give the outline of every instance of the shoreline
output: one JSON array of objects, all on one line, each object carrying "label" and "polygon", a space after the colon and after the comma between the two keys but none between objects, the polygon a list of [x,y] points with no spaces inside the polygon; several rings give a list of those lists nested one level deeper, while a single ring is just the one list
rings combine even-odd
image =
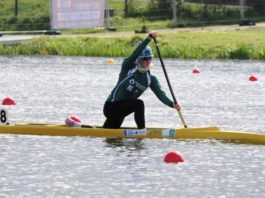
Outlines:
[{"label": "shoreline", "polygon": [[[191,28],[184,28],[164,29],[158,30],[159,35],[158,40],[159,45],[163,53],[163,58],[196,59],[206,59],[204,60],[215,59],[265,60],[265,23],[261,23],[254,26],[243,26],[235,25],[215,26]],[[7,35],[0,37],[0,55],[44,55],[79,56],[102,57],[124,57],[128,55],[138,43],[147,36],[147,33],[140,34],[131,32],[114,32],[100,33],[78,34],[71,35],[65,34],[52,36],[42,35],[19,35]],[[151,48],[155,51],[154,44],[150,44]]]}]

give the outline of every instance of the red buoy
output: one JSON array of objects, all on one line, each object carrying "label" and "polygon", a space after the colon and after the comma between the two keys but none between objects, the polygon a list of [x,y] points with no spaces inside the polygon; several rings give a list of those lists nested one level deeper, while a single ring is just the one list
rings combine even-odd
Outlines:
[{"label": "red buoy", "polygon": [[257,81],[258,79],[256,76],[252,75],[249,77],[250,82],[251,81]]},{"label": "red buoy", "polygon": [[176,151],[170,151],[165,155],[164,160],[164,162],[169,163],[177,163],[184,162],[184,158],[182,154],[180,152]]},{"label": "red buoy", "polygon": [[16,105],[16,103],[14,99],[10,97],[7,97],[3,99],[2,104],[3,105]]},{"label": "red buoy", "polygon": [[195,74],[199,74],[200,72],[201,71],[197,68],[196,68],[192,70],[192,73]]}]

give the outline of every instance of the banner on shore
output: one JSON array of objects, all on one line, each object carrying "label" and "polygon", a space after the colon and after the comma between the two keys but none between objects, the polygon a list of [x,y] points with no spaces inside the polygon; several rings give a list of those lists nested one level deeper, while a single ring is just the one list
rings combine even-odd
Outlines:
[{"label": "banner on shore", "polygon": [[105,0],[50,0],[53,2],[51,3],[52,9],[51,13],[52,17],[51,24],[53,29],[66,29],[83,28],[100,27],[104,26],[104,18]]}]

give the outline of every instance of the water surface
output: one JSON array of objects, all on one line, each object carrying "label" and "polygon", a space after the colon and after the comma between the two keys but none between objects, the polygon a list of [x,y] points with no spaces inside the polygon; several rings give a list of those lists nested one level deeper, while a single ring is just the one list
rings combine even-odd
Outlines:
[{"label": "water surface", "polygon": [[[226,143],[214,140],[119,140],[113,141],[102,138],[0,135],[0,197],[125,197],[183,197],[263,197],[265,181],[264,155],[265,146]],[[117,80],[122,59],[115,59],[113,64],[107,64],[107,58],[67,57],[35,57],[13,56],[15,57],[0,57],[0,99],[10,96],[16,99],[17,105],[10,110],[10,121],[14,123],[23,122],[39,122],[64,123],[64,119],[70,115],[78,115],[85,123],[101,125],[105,120],[101,110],[104,102]],[[225,130],[233,130],[265,133],[265,88],[264,84],[265,74],[265,63],[249,61],[203,61],[166,59],[165,63],[172,86],[178,101],[181,105],[183,115],[189,127],[206,126],[218,126]],[[145,101],[147,126],[172,127],[182,127],[177,112],[163,105],[149,89],[141,98]],[[169,149],[178,150],[184,155],[185,163],[174,165],[163,164],[163,157]],[[153,71],[158,77],[166,92],[170,95],[159,61],[155,58]],[[135,126],[132,115],[125,120],[124,125]],[[251,82],[247,79],[251,74],[255,74],[260,79],[256,82]],[[191,73],[193,68],[199,68],[202,72],[197,75]]]}]

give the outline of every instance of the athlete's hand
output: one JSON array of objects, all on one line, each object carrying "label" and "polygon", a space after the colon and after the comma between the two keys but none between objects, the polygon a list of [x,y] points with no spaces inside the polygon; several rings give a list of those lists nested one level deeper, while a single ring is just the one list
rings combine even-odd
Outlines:
[{"label": "athlete's hand", "polygon": [[149,31],[148,37],[151,39],[153,39],[157,37],[158,33],[157,31],[151,31],[150,33]]},{"label": "athlete's hand", "polygon": [[180,109],[181,111],[181,108],[179,104],[178,103],[174,103],[173,105],[173,109],[174,108],[179,111]]}]

